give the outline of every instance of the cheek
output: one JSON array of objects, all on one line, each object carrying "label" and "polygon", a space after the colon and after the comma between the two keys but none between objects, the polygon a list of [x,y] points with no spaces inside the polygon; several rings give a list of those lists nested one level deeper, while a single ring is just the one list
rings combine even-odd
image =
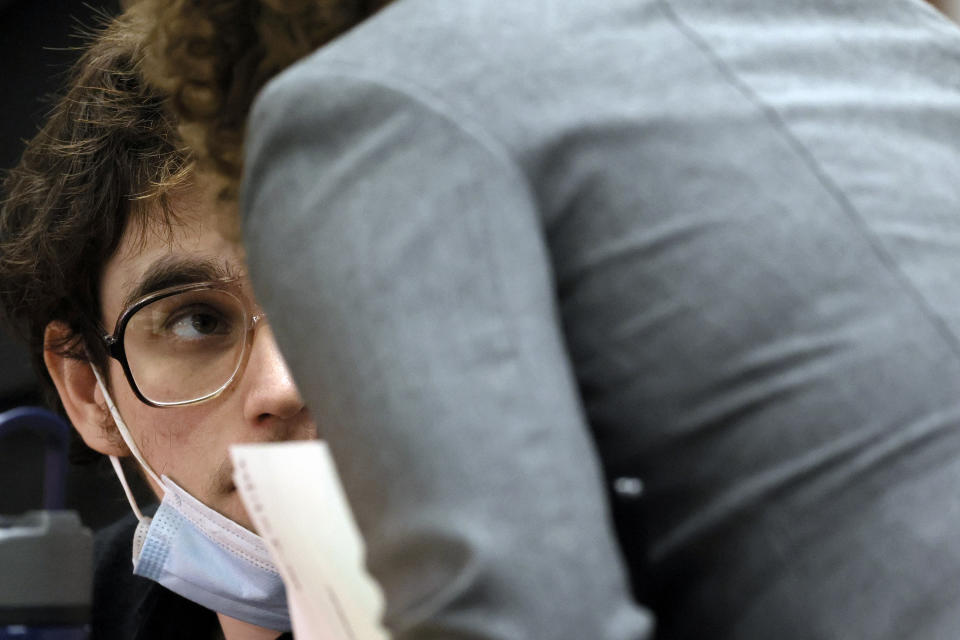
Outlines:
[{"label": "cheek", "polygon": [[189,456],[191,451],[198,449],[206,449],[214,439],[214,430],[204,428],[212,422],[216,422],[215,415],[216,408],[205,404],[194,407],[170,408],[157,408],[146,405],[137,398],[120,372],[120,378],[114,378],[113,393],[115,403],[136,444],[148,461],[158,457],[176,459]]}]

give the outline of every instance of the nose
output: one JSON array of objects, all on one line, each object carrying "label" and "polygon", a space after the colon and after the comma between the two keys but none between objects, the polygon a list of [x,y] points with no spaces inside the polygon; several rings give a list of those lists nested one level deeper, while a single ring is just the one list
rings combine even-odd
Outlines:
[{"label": "nose", "polygon": [[290,419],[298,415],[304,408],[304,402],[295,384],[291,373],[280,352],[268,323],[260,321],[257,325],[241,385],[244,396],[244,418],[251,424],[267,424],[273,421]]}]

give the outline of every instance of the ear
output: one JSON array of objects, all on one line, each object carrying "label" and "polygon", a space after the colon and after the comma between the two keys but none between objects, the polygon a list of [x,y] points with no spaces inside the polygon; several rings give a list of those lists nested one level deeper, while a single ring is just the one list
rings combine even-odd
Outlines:
[{"label": "ear", "polygon": [[122,441],[110,416],[104,397],[96,383],[96,379],[89,363],[73,358],[67,357],[48,346],[61,343],[70,331],[62,322],[52,322],[45,328],[44,345],[44,360],[68,417],[87,445],[91,448],[105,455],[128,456],[129,451]]}]

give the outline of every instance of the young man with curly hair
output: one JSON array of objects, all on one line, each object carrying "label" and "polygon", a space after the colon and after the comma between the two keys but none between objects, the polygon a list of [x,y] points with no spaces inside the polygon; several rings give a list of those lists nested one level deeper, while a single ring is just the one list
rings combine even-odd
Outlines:
[{"label": "young man with curly hair", "polygon": [[92,636],[101,640],[211,638],[273,640],[290,628],[283,585],[247,515],[232,480],[228,448],[233,443],[315,438],[315,427],[272,337],[271,329],[247,282],[243,249],[216,223],[218,206],[202,176],[195,172],[161,96],[140,79],[144,24],[134,10],[120,17],[99,34],[76,65],[66,92],[6,180],[0,227],[0,301],[4,310],[25,335],[37,363],[77,432],[92,450],[111,457],[122,483],[127,484],[117,458],[133,456],[162,504],[144,515],[128,492],[137,519],[128,518],[98,534]]},{"label": "young man with curly hair", "polygon": [[157,31],[148,68],[172,94],[196,146],[237,182],[251,274],[274,321],[277,339],[332,449],[369,550],[369,567],[386,591],[386,624],[399,638],[617,640],[651,637],[650,618],[631,602],[624,575],[657,623],[657,638],[676,640],[960,638],[960,538],[957,519],[960,449],[960,30],[920,0],[396,0],[374,14],[371,3],[343,0],[144,0],[156,6]]}]

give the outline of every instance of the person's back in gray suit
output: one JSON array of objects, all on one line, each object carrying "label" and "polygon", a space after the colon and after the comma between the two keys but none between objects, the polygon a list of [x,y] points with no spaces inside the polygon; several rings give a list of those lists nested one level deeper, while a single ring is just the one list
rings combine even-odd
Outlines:
[{"label": "person's back in gray suit", "polygon": [[659,638],[895,639],[960,637],[960,74],[960,31],[918,1],[613,0],[599,3],[401,0],[284,74],[263,92],[249,124],[244,220],[253,277],[291,367],[332,449],[369,548],[369,567],[387,591],[387,623],[398,638],[640,638],[650,634],[649,618],[631,604],[623,574],[657,621]]}]

